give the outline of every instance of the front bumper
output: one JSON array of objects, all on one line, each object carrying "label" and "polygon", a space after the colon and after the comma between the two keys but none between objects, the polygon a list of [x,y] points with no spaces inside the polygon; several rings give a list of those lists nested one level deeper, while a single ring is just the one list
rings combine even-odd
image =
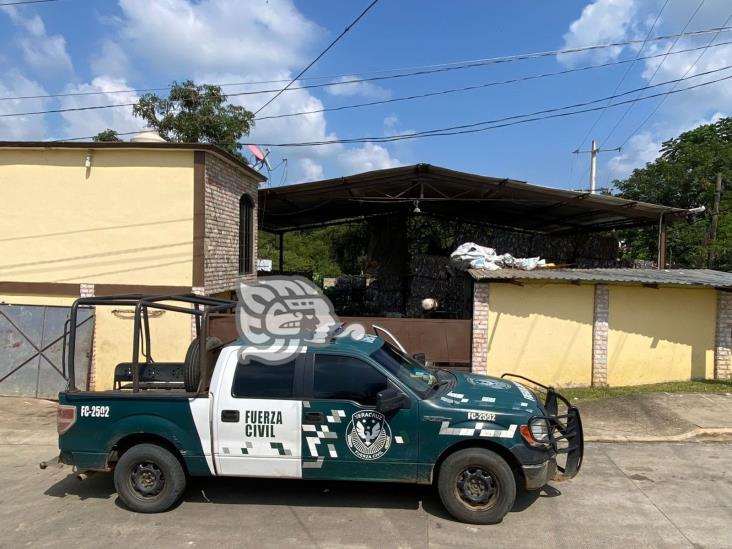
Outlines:
[{"label": "front bumper", "polygon": [[[556,458],[552,460],[555,469],[550,478],[557,480],[565,480],[573,478],[579,471],[582,464],[584,451],[583,430],[579,410],[551,387],[545,386],[537,382],[519,375],[507,373],[502,376],[518,378],[528,382],[538,387],[546,393],[544,408],[546,415],[532,417],[528,422],[545,422],[548,427],[549,439],[545,446]],[[541,479],[541,472],[537,471],[536,476]],[[528,476],[524,470],[528,485]],[[560,403],[562,407],[562,413],[560,413]]]},{"label": "front bumper", "polygon": [[553,459],[549,460],[537,465],[526,465],[522,466],[523,474],[525,481],[525,490],[538,490],[545,486],[549,481],[553,479],[556,473],[557,469],[556,461]]}]

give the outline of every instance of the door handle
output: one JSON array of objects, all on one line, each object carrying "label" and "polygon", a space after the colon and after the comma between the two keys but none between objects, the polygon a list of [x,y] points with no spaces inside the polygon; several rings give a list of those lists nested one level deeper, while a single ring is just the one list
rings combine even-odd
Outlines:
[{"label": "door handle", "polygon": [[325,417],[323,413],[319,412],[306,412],[304,418],[304,424],[321,424],[325,422]]},{"label": "door handle", "polygon": [[221,410],[221,422],[239,422],[240,414],[238,410]]}]

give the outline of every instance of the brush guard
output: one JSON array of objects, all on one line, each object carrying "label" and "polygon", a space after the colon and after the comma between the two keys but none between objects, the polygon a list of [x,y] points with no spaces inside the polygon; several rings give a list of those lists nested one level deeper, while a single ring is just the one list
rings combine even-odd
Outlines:
[{"label": "brush guard", "polygon": [[[550,446],[558,456],[566,456],[562,463],[557,463],[557,473],[554,480],[567,480],[576,476],[582,466],[584,450],[583,431],[579,410],[553,388],[517,374],[505,373],[500,377],[505,378],[509,377],[519,379],[529,383],[538,388],[546,395],[544,405],[545,415],[532,417],[529,421],[530,425],[537,422],[545,422],[548,428],[548,441],[546,445]],[[560,405],[567,409],[560,414]]]}]

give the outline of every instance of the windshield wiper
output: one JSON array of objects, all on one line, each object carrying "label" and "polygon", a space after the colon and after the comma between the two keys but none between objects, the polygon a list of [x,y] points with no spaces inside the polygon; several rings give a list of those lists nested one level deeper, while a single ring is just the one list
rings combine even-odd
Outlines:
[{"label": "windshield wiper", "polygon": [[447,379],[445,379],[435,383],[432,387],[434,391],[436,391],[441,387],[449,384],[451,382]]}]

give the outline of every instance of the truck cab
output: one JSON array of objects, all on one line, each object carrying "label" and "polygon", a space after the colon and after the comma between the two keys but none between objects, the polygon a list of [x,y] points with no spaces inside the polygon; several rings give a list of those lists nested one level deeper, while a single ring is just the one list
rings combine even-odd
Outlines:
[{"label": "truck cab", "polygon": [[113,472],[117,491],[128,508],[140,512],[159,512],[170,508],[183,494],[188,476],[232,476],[435,484],[447,510],[460,521],[483,524],[498,522],[512,507],[518,490],[538,490],[555,476],[573,477],[582,463],[582,431],[579,411],[552,389],[523,380],[544,393],[543,403],[536,391],[510,379],[432,368],[378,336],[368,335],[358,339],[334,336],[327,345],[308,346],[285,363],[271,364],[263,354],[242,354],[242,340],[205,351],[212,364],[210,378],[203,377],[195,393],[175,385],[166,389],[152,383],[146,391],[119,384],[118,390],[101,392],[71,390],[60,393],[58,415],[60,460],[81,470]]}]

